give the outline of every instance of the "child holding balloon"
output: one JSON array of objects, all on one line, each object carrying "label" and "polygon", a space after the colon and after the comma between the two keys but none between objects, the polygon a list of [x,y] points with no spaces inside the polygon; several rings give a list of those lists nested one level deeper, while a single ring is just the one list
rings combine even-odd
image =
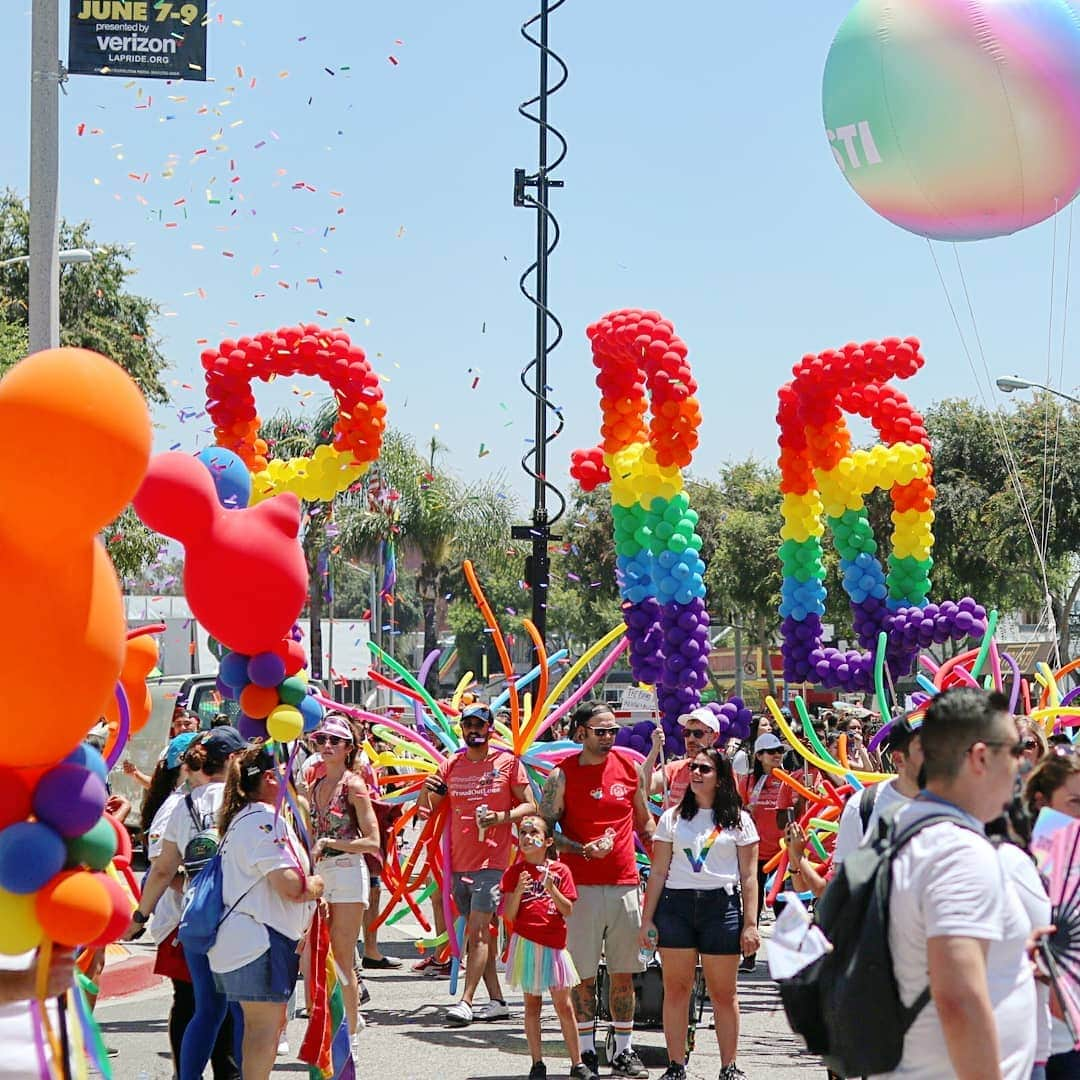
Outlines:
[{"label": "child holding balloon", "polygon": [[567,947],[566,918],[578,896],[571,873],[566,865],[552,858],[553,842],[547,822],[537,814],[522,818],[518,827],[518,842],[522,861],[516,862],[505,871],[500,886],[504,899],[503,915],[514,924],[507,955],[507,982],[523,991],[526,1036],[533,1064],[529,1074],[530,1080],[544,1080],[548,1074],[542,1058],[540,1015],[545,988],[549,992],[571,1060],[570,1077],[579,1080],[596,1080],[596,1075],[582,1062],[578,1032],[569,990],[580,981]]}]

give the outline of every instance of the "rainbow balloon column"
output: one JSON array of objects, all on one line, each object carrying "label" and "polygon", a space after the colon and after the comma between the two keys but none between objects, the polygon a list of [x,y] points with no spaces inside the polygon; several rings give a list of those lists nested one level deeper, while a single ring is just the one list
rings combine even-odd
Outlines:
[{"label": "rainbow balloon column", "polygon": [[[812,682],[853,692],[874,689],[874,651],[880,631],[888,634],[883,661],[894,678],[909,674],[920,647],[968,637],[982,638],[987,628],[986,611],[972,599],[929,603],[934,489],[930,445],[922,419],[903,393],[888,383],[889,377],[908,378],[924,365],[918,339],[891,339],[806,356],[793,368],[794,379],[780,388],[778,413],[783,524],[779,553],[784,570],[781,608],[785,681]],[[844,588],[849,597],[859,644],[866,653],[824,647],[822,625],[826,596],[822,543],[825,515],[839,555]],[[863,498],[876,488],[889,490],[892,501],[892,544],[886,573],[877,556],[878,549]],[[868,450],[852,450],[844,412],[861,415],[873,424],[882,441]]]},{"label": "rainbow balloon column", "polygon": [[[609,314],[588,328],[601,396],[603,442],[597,448],[573,453],[571,473],[586,492],[610,482],[619,579],[633,674],[639,682],[656,685],[660,710],[669,740],[678,747],[682,737],[675,718],[697,705],[707,682],[709,643],[701,539],[696,530],[698,518],[684,489],[681,469],[689,465],[697,444],[701,414],[685,344],[658,312],[629,309]],[[646,408],[653,412],[646,427]]]}]

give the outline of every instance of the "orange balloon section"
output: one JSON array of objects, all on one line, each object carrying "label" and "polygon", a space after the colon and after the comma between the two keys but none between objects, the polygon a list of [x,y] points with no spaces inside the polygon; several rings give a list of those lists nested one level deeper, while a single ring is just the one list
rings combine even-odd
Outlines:
[{"label": "orange balloon section", "polygon": [[0,765],[25,766],[54,763],[73,750],[102,714],[112,692],[125,655],[125,624],[119,582],[97,534],[128,505],[148,466],[152,425],[139,389],[119,366],[90,351],[60,348],[32,355],[14,366],[0,382],[0,453],[9,464],[0,480],[0,564],[4,569],[5,616],[0,626],[0,685],[18,686],[33,678],[42,686],[28,713],[9,713],[0,723]]}]

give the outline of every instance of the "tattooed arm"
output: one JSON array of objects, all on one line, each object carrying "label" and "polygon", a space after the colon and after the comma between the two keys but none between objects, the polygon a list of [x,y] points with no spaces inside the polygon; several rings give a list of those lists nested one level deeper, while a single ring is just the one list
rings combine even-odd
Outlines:
[{"label": "tattooed arm", "polygon": [[551,772],[542,792],[539,813],[547,823],[549,834],[554,837],[557,851],[580,855],[584,855],[585,849],[583,845],[566,837],[560,832],[556,832],[556,826],[560,821],[564,811],[565,777],[561,769],[556,767]]}]

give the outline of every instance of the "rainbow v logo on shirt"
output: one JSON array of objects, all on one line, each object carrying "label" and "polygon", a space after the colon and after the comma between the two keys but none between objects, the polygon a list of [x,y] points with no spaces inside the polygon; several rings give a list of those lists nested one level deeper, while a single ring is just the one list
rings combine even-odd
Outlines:
[{"label": "rainbow v logo on shirt", "polygon": [[688,860],[694,873],[701,873],[712,847],[722,832],[721,828],[715,826],[709,835],[705,838],[697,855],[693,854],[690,848],[682,848]]}]

